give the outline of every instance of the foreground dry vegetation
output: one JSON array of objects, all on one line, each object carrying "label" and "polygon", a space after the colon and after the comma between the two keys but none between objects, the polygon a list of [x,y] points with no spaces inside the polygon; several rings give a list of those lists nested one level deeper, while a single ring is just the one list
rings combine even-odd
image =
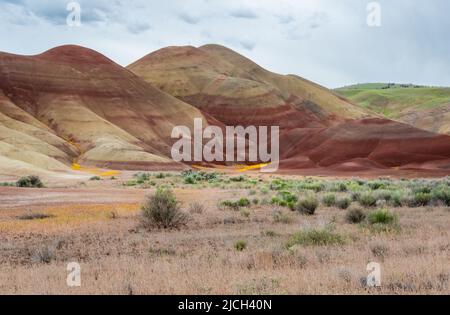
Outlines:
[{"label": "foreground dry vegetation", "polygon": [[[209,172],[185,172],[180,173],[140,173],[130,177],[104,179],[96,177],[73,188],[0,188],[0,196],[4,201],[0,207],[0,294],[6,294],[216,294],[418,294],[450,294],[450,179],[425,180],[389,179],[326,179],[282,176],[242,175],[228,175]],[[381,288],[365,287],[366,267],[369,262],[381,263]],[[68,262],[80,262],[82,287],[69,288],[66,284]],[[23,180],[24,187],[34,186]],[[15,186],[12,182],[2,186]]]}]

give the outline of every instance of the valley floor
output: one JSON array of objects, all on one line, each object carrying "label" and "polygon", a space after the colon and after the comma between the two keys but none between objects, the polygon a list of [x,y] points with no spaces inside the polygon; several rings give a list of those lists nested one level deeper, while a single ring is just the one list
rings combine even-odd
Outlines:
[{"label": "valley floor", "polygon": [[[251,176],[243,182],[232,181],[222,185],[201,184],[187,185],[174,175],[163,178],[152,173],[151,178],[138,185],[131,178],[111,180],[89,181],[57,188],[30,189],[0,186],[0,294],[392,294],[450,294],[450,211],[446,205],[408,206],[388,207],[399,219],[397,229],[376,231],[364,224],[349,224],[346,218],[348,211],[320,204],[313,216],[305,216],[268,201],[279,193],[274,188],[274,181],[283,183],[283,176],[276,178]],[[140,222],[141,206],[146,196],[155,192],[155,186],[169,185],[190,218],[187,225],[174,230],[145,229]],[[336,244],[302,244],[287,246],[296,232],[309,229],[328,230],[343,237],[343,242]],[[369,262],[381,263],[381,288],[368,288],[364,283],[369,272],[365,270]],[[81,287],[67,287],[67,265],[72,261],[81,265]],[[240,199],[259,200],[244,209],[231,209],[220,206],[221,201]],[[338,198],[350,195],[350,191],[335,193]],[[194,212],[193,203],[202,204],[201,208]],[[313,192],[321,199],[326,192]],[[239,242],[244,245],[242,250],[237,250]],[[33,214],[46,215],[35,219]],[[296,179],[289,177],[288,183]]]}]

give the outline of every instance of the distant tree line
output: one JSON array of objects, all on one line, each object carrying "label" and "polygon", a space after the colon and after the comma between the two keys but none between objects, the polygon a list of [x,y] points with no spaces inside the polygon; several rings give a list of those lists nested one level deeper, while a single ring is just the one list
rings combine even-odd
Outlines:
[{"label": "distant tree line", "polygon": [[411,84],[403,84],[389,83],[385,86],[381,87],[381,89],[399,88],[420,88],[423,86]]}]

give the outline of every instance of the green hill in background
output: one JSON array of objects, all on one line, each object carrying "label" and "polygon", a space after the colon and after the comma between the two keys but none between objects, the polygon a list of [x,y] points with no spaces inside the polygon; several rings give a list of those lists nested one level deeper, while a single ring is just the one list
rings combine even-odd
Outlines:
[{"label": "green hill in background", "polygon": [[398,120],[415,126],[416,127],[436,132],[450,134],[450,88],[446,87],[431,87],[408,84],[382,83],[367,83],[348,86],[334,90],[338,93],[349,99],[353,102],[365,108],[367,108],[388,118]]}]

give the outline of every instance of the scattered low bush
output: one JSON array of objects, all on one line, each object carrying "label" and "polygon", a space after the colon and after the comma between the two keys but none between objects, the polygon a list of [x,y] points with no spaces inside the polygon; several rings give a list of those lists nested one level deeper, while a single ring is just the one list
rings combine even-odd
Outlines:
[{"label": "scattered low bush", "polygon": [[246,181],[246,177],[242,175],[234,177],[232,177],[230,179],[231,182],[242,182]]},{"label": "scattered low bush", "polygon": [[223,210],[223,208],[229,208],[235,210],[235,211],[239,210],[239,206],[237,201],[234,201],[226,200],[219,203],[219,208]]},{"label": "scattered low bush", "polygon": [[240,240],[235,242],[234,247],[237,251],[241,251],[245,250],[247,246],[247,242],[242,240]]},{"label": "scattered low bush", "polygon": [[358,200],[361,205],[365,207],[372,207],[376,206],[377,199],[370,193],[363,193],[365,194],[361,194]]},{"label": "scattered low bush", "polygon": [[413,207],[418,207],[425,206],[429,205],[432,199],[432,197],[431,193],[421,192],[416,192],[413,199],[413,203],[409,205]]},{"label": "scattered low bush", "polygon": [[368,216],[369,229],[373,232],[381,233],[386,232],[397,232],[400,230],[400,226],[398,223],[398,216],[392,213],[387,209],[381,209],[370,212]]},{"label": "scattered low bush", "polygon": [[382,208],[386,207],[387,203],[384,199],[379,199],[381,200],[377,200],[376,205],[377,208]]},{"label": "scattered low bush", "polygon": [[187,184],[196,184],[196,180],[194,176],[188,176],[184,178],[184,183]]},{"label": "scattered low bush", "polygon": [[321,229],[309,229],[298,232],[293,235],[287,244],[288,249],[289,248],[296,245],[313,246],[321,246],[336,245],[340,245],[345,243],[343,236],[340,235],[331,231],[327,228]]},{"label": "scattered low bush", "polygon": [[49,218],[53,218],[55,216],[53,215],[41,213],[29,213],[24,215],[18,216],[19,221],[20,220],[40,220]]},{"label": "scattered low bush", "polygon": [[348,210],[346,214],[346,221],[349,223],[353,224],[357,224],[362,222],[366,219],[366,215],[362,209],[358,208],[352,208]]},{"label": "scattered low bush", "polygon": [[408,203],[403,192],[399,191],[396,191],[391,195],[391,199],[388,203],[395,207],[402,207],[403,205]]},{"label": "scattered low bush", "polygon": [[299,189],[310,190],[311,190],[317,193],[325,189],[325,187],[323,183],[317,182],[300,182],[298,186]]},{"label": "scattered low bush", "polygon": [[449,188],[445,188],[441,187],[432,191],[432,196],[434,201],[435,200],[437,202],[442,202],[444,205],[449,206],[450,206],[450,190]]},{"label": "scattered low bush", "polygon": [[398,217],[387,209],[381,209],[370,212],[368,216],[368,220],[369,224],[394,224],[398,222]]},{"label": "scattered low bush", "polygon": [[241,215],[242,216],[246,218],[249,218],[251,213],[250,212],[248,209],[241,209],[240,213]]},{"label": "scattered low bush", "polygon": [[189,205],[189,211],[190,213],[201,214],[205,211],[205,207],[200,203],[198,202],[194,202]]},{"label": "scattered low bush", "polygon": [[431,193],[432,190],[431,187],[427,186],[413,186],[412,189],[415,194],[420,193],[427,194]]},{"label": "scattered low bush", "polygon": [[108,218],[114,220],[119,218],[119,215],[117,211],[115,210],[113,210],[108,213]]},{"label": "scattered low bush", "polygon": [[352,192],[351,195],[351,197],[352,201],[356,202],[357,200],[358,202],[361,196],[361,192],[357,191],[356,192]]},{"label": "scattered low bush", "polygon": [[270,184],[270,189],[273,190],[277,191],[280,190],[284,190],[288,188],[288,184],[283,180],[278,179],[274,179]]},{"label": "scattered low bush", "polygon": [[295,206],[295,210],[301,213],[302,214],[310,215],[314,215],[315,212],[319,204],[316,198],[312,197],[308,197],[304,199],[299,201]]},{"label": "scattered low bush", "polygon": [[41,180],[38,176],[30,175],[32,176],[23,177],[19,179],[16,183],[17,188],[18,187],[35,188],[43,188],[44,186]]},{"label": "scattered low bush", "polygon": [[347,192],[348,190],[347,184],[344,182],[340,181],[338,182],[332,182],[327,185],[327,190],[333,192]]},{"label": "scattered low bush", "polygon": [[165,189],[158,189],[154,195],[148,197],[142,208],[142,215],[144,226],[149,227],[154,227],[167,229],[170,228],[178,228],[181,226],[186,224],[188,219],[187,215],[181,211],[175,196],[171,190]]},{"label": "scattered low bush", "polygon": [[335,194],[327,194],[323,196],[322,201],[325,206],[330,207],[334,206],[336,203],[336,198]]},{"label": "scattered low bush", "polygon": [[49,246],[43,246],[39,248],[33,253],[33,254],[31,258],[34,263],[48,264],[54,259],[55,253],[55,249]]},{"label": "scattered low bush", "polygon": [[271,198],[271,204],[274,205],[278,205],[283,207],[287,206],[287,203],[282,200],[282,199],[277,196],[275,196]]},{"label": "scattered low bush", "polygon": [[342,192],[346,192],[348,189],[346,183],[342,182],[338,182],[336,188],[337,186],[337,191]]},{"label": "scattered low bush", "polygon": [[176,250],[171,248],[150,248],[149,251],[149,255],[152,256],[162,257],[167,256],[175,256],[176,254]]},{"label": "scattered low bush", "polygon": [[279,235],[274,231],[270,230],[266,230],[268,231],[264,231],[261,233],[263,236],[270,237],[275,237]]},{"label": "scattered low bush", "polygon": [[101,179],[102,178],[98,176],[94,176],[89,179],[91,181],[100,181]]},{"label": "scattered low bush", "polygon": [[370,249],[372,253],[375,257],[383,259],[387,256],[389,252],[389,248],[386,244],[380,243],[375,243],[370,246]]},{"label": "scattered low bush", "polygon": [[387,190],[379,190],[375,192],[375,198],[378,200],[383,200],[387,202],[389,202],[392,198],[392,192]]},{"label": "scattered low bush", "polygon": [[382,181],[371,181],[367,183],[367,184],[371,190],[387,189],[388,185],[386,182]]},{"label": "scattered low bush", "polygon": [[298,198],[290,192],[288,191],[282,191],[277,194],[277,196],[273,197],[271,203],[275,205],[278,205],[284,207],[288,207],[292,210],[294,208],[295,204],[298,200]]},{"label": "scattered low bush", "polygon": [[135,179],[137,184],[143,184],[145,182],[150,180],[151,176],[149,173],[136,173],[138,174],[134,174]]},{"label": "scattered low bush", "polygon": [[216,172],[208,172],[200,171],[202,172],[197,172],[190,170],[186,170],[188,171],[183,171],[181,174],[184,180],[185,185],[186,184],[195,184],[199,182],[208,182],[210,183],[218,181],[220,175]]},{"label": "scattered low bush", "polygon": [[245,198],[242,198],[237,201],[233,201],[227,200],[221,202],[220,205],[220,206],[233,209],[234,210],[239,210],[239,208],[243,207],[247,207],[251,205],[251,203],[249,199]]},{"label": "scattered low bush", "polygon": [[343,210],[347,209],[351,204],[351,200],[350,199],[345,197],[346,198],[341,198],[337,200],[336,205],[339,208]]},{"label": "scattered low bush", "polygon": [[276,223],[289,224],[293,222],[293,219],[289,215],[284,213],[280,210],[274,210],[272,214],[272,216],[274,223]]},{"label": "scattered low bush", "polygon": [[251,205],[251,203],[249,199],[245,198],[240,198],[242,199],[239,199],[238,203],[239,207],[247,207]]}]

